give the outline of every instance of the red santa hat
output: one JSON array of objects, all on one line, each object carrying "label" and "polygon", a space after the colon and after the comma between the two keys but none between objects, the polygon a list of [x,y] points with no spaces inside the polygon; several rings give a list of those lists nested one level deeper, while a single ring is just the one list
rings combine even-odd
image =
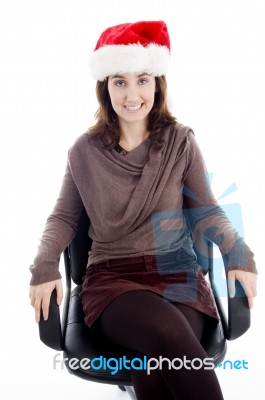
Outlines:
[{"label": "red santa hat", "polygon": [[154,76],[160,76],[165,74],[168,66],[170,54],[170,42],[166,24],[162,21],[142,21],[135,23],[130,23],[122,24],[108,28],[101,34],[94,51],[90,59],[90,69],[92,77],[97,80],[102,81],[107,77],[114,74],[133,72],[145,72]]}]

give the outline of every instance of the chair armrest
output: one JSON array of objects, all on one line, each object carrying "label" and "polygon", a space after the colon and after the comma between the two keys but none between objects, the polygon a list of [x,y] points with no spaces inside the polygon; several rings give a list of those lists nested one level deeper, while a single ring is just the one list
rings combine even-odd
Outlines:
[{"label": "chair armrest", "polygon": [[47,321],[43,320],[42,312],[39,324],[39,332],[40,340],[46,345],[51,348],[55,350],[63,350],[63,341],[61,328],[60,313],[59,307],[57,303],[57,296],[55,288],[51,295],[49,310],[49,317]]},{"label": "chair armrest", "polygon": [[[236,339],[241,336],[249,329],[250,325],[250,310],[248,305],[248,301],[243,288],[239,281],[235,281],[236,290],[235,297],[231,298],[227,294],[228,312],[227,310],[228,317],[227,317],[220,299],[218,295],[218,291],[214,282],[213,277],[211,273],[209,273],[209,276],[215,299],[217,307],[222,323],[224,331],[225,338],[228,340],[232,340]],[[227,292],[228,294],[228,287]]]}]

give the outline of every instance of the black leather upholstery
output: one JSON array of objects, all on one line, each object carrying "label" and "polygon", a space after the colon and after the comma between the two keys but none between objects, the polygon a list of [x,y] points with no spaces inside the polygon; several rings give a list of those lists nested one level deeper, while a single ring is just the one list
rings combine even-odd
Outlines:
[{"label": "black leather upholstery", "polygon": [[89,223],[89,219],[85,210],[83,210],[80,221],[79,225],[79,229],[75,237],[70,245],[69,244],[68,251],[70,260],[75,260],[70,263],[70,269],[71,277],[74,283],[78,285],[82,284],[82,279],[85,274],[87,265],[88,255],[88,251],[90,250],[92,242],[91,238],[88,235]]},{"label": "black leather upholstery", "polygon": [[[130,357],[130,352],[126,349],[119,347],[106,347],[103,343],[99,342],[84,323],[84,317],[80,298],[79,294],[81,287],[77,286],[72,292],[70,300],[69,314],[69,318],[66,330],[66,333],[64,349],[64,358],[76,358],[80,360],[87,358],[91,359],[98,358],[101,356],[107,359],[113,357],[118,358],[123,356]],[[88,370],[83,370],[80,368],[74,371],[73,372],[69,366],[69,362],[66,360],[66,366],[68,370],[81,378],[109,383],[126,385],[130,384],[130,376],[129,371],[124,370],[112,375],[110,370],[102,368],[96,370],[92,368]]]}]

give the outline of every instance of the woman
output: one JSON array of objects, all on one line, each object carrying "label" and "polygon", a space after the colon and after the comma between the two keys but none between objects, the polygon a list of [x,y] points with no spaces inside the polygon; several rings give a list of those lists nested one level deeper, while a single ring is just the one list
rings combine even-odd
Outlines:
[{"label": "woman", "polygon": [[[161,20],[113,26],[102,33],[92,56],[90,65],[92,74],[97,81],[97,94],[99,105],[96,124],[85,134],[79,137],[70,150],[63,184],[54,211],[48,219],[38,252],[31,269],[32,274],[30,295],[38,323],[41,311],[47,320],[51,292],[56,288],[58,305],[62,299],[62,286],[57,259],[74,237],[83,206],[90,217],[89,234],[93,241],[81,295],[87,325],[107,340],[115,342],[131,349],[137,354],[155,357],[203,359],[207,356],[200,342],[203,332],[219,320],[211,292],[205,280],[202,267],[196,263],[191,234],[198,230],[218,245],[225,259],[230,281],[230,296],[234,295],[234,283],[237,278],[243,285],[251,308],[256,294],[256,269],[252,252],[238,235],[218,205],[207,183],[207,174],[203,159],[191,129],[178,123],[168,110],[166,98],[166,70],[169,58],[170,44],[166,25]],[[190,369],[172,370],[164,368],[147,375],[145,371],[130,370],[137,399],[223,399],[214,370]]]}]

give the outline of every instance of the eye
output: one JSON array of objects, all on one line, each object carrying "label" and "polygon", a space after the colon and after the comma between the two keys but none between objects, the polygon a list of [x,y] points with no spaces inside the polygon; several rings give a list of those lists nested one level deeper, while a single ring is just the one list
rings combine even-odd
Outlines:
[{"label": "eye", "polygon": [[126,83],[125,82],[124,80],[116,80],[114,83],[114,85],[120,87],[124,87]]},{"label": "eye", "polygon": [[138,81],[140,85],[144,85],[148,83],[148,79],[146,78],[140,78],[142,79],[138,79],[140,80]]}]

